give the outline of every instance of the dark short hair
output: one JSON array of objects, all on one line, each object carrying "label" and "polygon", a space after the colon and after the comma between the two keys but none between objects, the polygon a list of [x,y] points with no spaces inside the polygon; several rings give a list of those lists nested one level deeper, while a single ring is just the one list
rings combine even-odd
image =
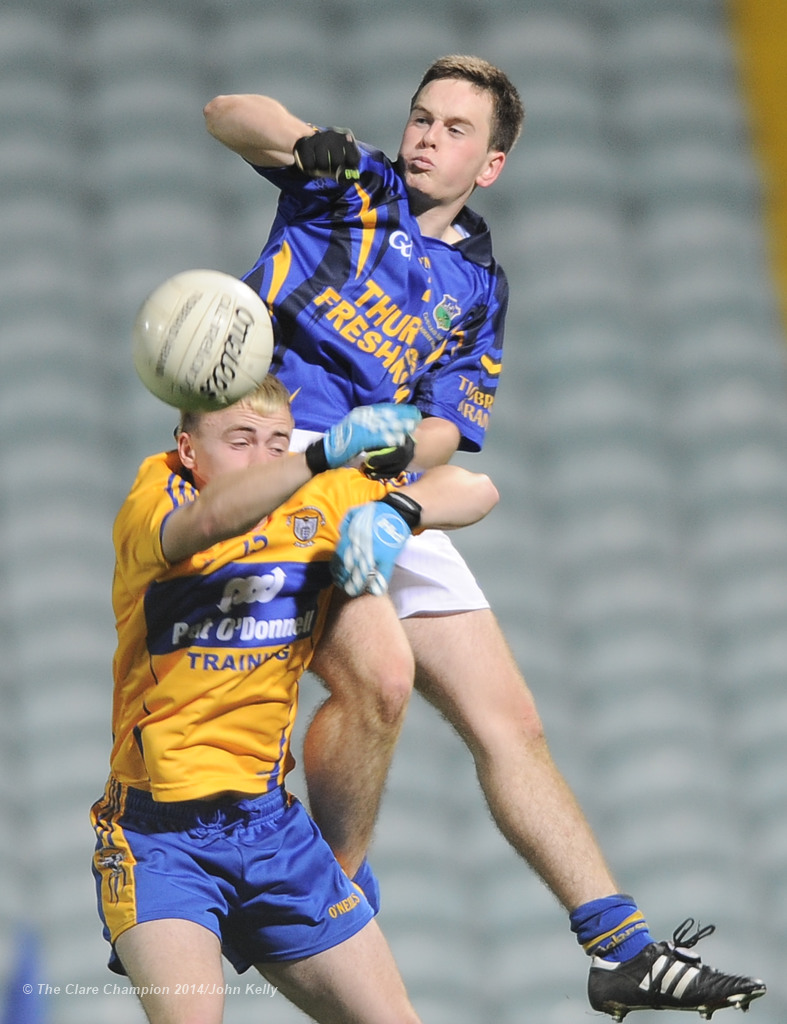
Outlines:
[{"label": "dark short hair", "polygon": [[440,79],[458,79],[467,81],[491,95],[493,107],[492,123],[489,143],[490,149],[502,151],[507,154],[512,149],[520,135],[524,118],[524,107],[518,91],[504,72],[494,65],[479,57],[467,55],[447,55],[436,60],[425,72],[411,101],[410,110],[414,107],[421,92],[429,82]]}]

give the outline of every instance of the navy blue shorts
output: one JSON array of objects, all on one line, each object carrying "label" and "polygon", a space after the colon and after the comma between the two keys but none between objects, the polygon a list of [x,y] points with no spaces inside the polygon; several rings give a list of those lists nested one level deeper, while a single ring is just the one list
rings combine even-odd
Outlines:
[{"label": "navy blue shorts", "polygon": [[97,839],[93,868],[105,938],[113,945],[109,966],[118,973],[125,973],[114,951],[116,937],[134,924],[169,918],[190,920],[209,929],[220,938],[223,953],[239,973],[258,963],[298,959],[329,949],[355,934],[371,920],[375,913],[360,888],[348,879],[302,804],[282,789],[259,797],[235,801],[154,802],[150,794],[110,780],[105,795],[91,810]]}]

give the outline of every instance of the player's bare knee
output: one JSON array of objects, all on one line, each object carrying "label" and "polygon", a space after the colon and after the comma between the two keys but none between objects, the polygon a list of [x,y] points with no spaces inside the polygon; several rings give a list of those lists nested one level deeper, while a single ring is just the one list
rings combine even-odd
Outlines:
[{"label": "player's bare knee", "polygon": [[494,760],[501,751],[519,750],[524,751],[533,750],[546,745],[546,738],[542,721],[532,698],[525,694],[515,701],[482,706],[469,712],[463,730],[468,746],[476,759]]},{"label": "player's bare knee", "polygon": [[409,650],[401,652],[390,652],[390,657],[385,659],[377,658],[366,661],[358,660],[350,665],[331,660],[322,660],[318,669],[334,700],[352,707],[355,715],[366,719],[369,726],[377,723],[388,726],[397,724],[405,713],[414,684],[414,663]]},{"label": "player's bare knee", "polygon": [[535,745],[545,743],[546,739],[543,724],[533,701],[523,700],[519,704],[515,714],[510,716],[500,715],[497,724],[498,729],[506,734],[506,741],[510,742],[512,740],[520,744]]},{"label": "player's bare knee", "polygon": [[379,681],[377,692],[377,712],[380,722],[385,726],[397,726],[401,721],[405,714],[413,687],[413,675],[398,673],[391,673]]},{"label": "player's bare knee", "polygon": [[[413,687],[412,675],[395,671],[387,671],[365,679],[362,686],[354,690],[351,702],[353,715],[364,722],[366,728],[372,730],[379,729],[386,733],[397,730],[403,721]],[[343,698],[348,698],[346,689]]]}]

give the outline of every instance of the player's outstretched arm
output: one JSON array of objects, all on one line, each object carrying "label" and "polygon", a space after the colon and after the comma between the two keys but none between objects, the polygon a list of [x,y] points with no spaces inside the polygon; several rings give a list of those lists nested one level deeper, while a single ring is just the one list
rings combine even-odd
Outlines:
[{"label": "player's outstretched arm", "polygon": [[366,593],[380,596],[387,591],[396,559],[415,528],[434,528],[451,529],[471,524],[484,517],[497,503],[499,495],[490,478],[483,474],[475,474],[456,466],[444,465],[427,471],[417,482],[401,490],[395,489],[379,501],[371,502],[350,510],[340,525],[340,536],[331,565],[333,581],[351,597]]},{"label": "player's outstretched arm", "polygon": [[492,480],[485,474],[471,472],[455,465],[442,465],[430,469],[412,484],[402,489],[402,493],[421,504],[420,527],[450,530],[470,525],[485,517],[495,506],[499,499],[499,494]]},{"label": "player's outstretched arm", "polygon": [[174,510],[164,522],[161,535],[162,552],[168,561],[174,564],[218,543],[251,530],[313,476],[304,454],[288,454],[285,449],[282,457],[241,470],[233,470],[215,477],[201,487],[195,500]]},{"label": "player's outstretched arm", "polygon": [[458,449],[461,438],[459,428],[452,422],[437,416],[427,416],[421,422],[415,432],[415,453],[410,469],[414,471],[422,470],[448,463]]},{"label": "player's outstretched arm", "polygon": [[[362,452],[400,444],[417,426],[421,415],[414,406],[383,403],[354,409],[304,452],[270,459],[240,470],[232,470],[218,474],[201,487],[196,500],[173,511],[164,522],[161,538],[163,552],[168,561],[175,563],[206,549],[216,543],[249,531],[317,473],[340,467],[357,458]],[[196,468],[194,449],[188,433],[182,431],[177,439],[180,459],[185,468],[193,472]],[[286,439],[280,455],[286,452]]]},{"label": "player's outstretched arm", "polygon": [[207,131],[225,146],[255,166],[264,167],[289,166],[295,162],[293,150],[297,140],[313,133],[313,127],[287,110],[277,99],[263,95],[245,94],[219,95],[208,102],[203,110]]},{"label": "player's outstretched arm", "polygon": [[217,95],[203,109],[207,130],[219,141],[255,166],[262,167],[290,166],[294,163],[308,177],[330,177],[342,181],[356,177],[361,155],[352,133],[346,128],[330,128],[319,130],[294,115],[272,97],[251,94]]}]

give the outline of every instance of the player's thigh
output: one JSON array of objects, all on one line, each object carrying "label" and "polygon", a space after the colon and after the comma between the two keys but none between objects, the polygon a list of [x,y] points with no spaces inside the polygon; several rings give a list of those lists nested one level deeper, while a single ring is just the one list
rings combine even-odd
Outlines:
[{"label": "player's thigh", "polygon": [[223,988],[224,981],[219,940],[211,931],[191,921],[175,919],[162,919],[134,925],[118,937],[115,944],[116,950],[133,986],[138,989],[140,999],[151,1024],[221,1024],[224,1003]]},{"label": "player's thigh", "polygon": [[464,737],[479,736],[486,729],[493,730],[506,721],[538,729],[538,719],[533,698],[493,613],[486,609],[440,616],[411,617],[402,622],[414,654],[416,665],[416,688],[446,716]]},{"label": "player's thigh", "polygon": [[405,987],[387,943],[376,921],[371,921],[355,934],[340,944],[311,957],[296,961],[261,964],[257,968],[264,977],[297,1006],[321,1024],[418,1024],[419,1019],[410,1003]]},{"label": "player's thigh", "polygon": [[409,691],[413,681],[414,663],[409,644],[392,603],[387,596],[362,595],[356,598],[348,598],[337,593],[332,600],[326,627],[319,641],[310,668],[325,681],[333,692],[343,686],[355,688],[375,684],[379,687]]}]

